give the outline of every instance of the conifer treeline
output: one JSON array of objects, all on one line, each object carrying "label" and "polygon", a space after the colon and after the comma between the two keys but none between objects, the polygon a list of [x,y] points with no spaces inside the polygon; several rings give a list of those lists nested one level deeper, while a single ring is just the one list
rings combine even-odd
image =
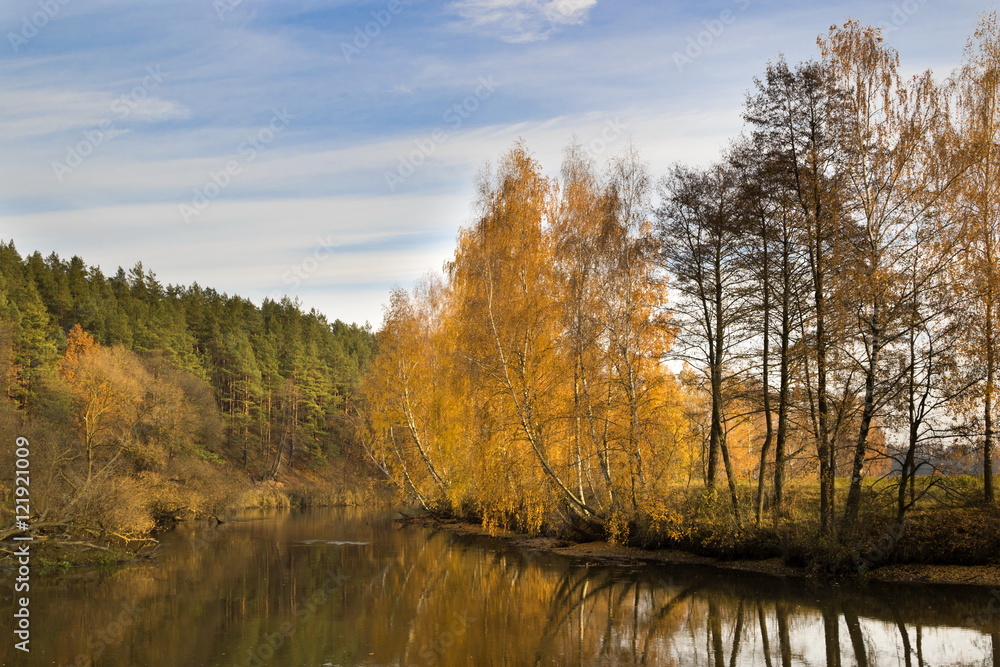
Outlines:
[{"label": "conifer treeline", "polygon": [[[900,523],[936,486],[916,482],[918,462],[941,463],[930,451],[976,451],[982,480],[978,499],[992,505],[1000,284],[1000,87],[1000,25],[990,14],[969,42],[964,65],[944,82],[927,72],[906,80],[879,30],[850,21],[819,38],[820,59],[792,66],[781,59],[769,65],[745,100],[746,131],[717,163],[704,168],[674,167],[656,186],[633,150],[609,161],[601,172],[577,146],[568,148],[560,179],[548,179],[520,142],[480,179],[477,218],[460,235],[454,259],[443,277],[429,276],[411,293],[395,292],[378,338],[380,350],[364,389],[369,406],[365,442],[372,458],[413,498],[424,505],[479,515],[488,523],[536,529],[543,525],[568,525],[615,536],[655,523],[668,533],[685,522],[677,490],[697,484],[723,493],[735,525],[780,523],[787,513],[787,477],[819,479],[815,518],[819,531],[851,539],[864,508],[882,507]],[[685,366],[677,376],[662,362],[672,357]]]},{"label": "conifer treeline", "polygon": [[[318,312],[303,313],[295,302],[266,300],[260,308],[246,299],[197,286],[165,286],[139,264],[127,272],[121,268],[110,278],[78,257],[66,261],[53,254],[45,258],[37,252],[22,259],[11,242],[0,245],[0,339],[4,370],[4,394],[21,415],[43,417],[53,411],[66,387],[66,354],[76,349],[122,349],[132,353],[118,361],[137,367],[117,369],[127,374],[170,375],[203,405],[195,406],[217,419],[221,428],[199,442],[203,456],[227,458],[256,477],[273,476],[279,465],[291,461],[309,464],[321,463],[339,452],[347,435],[346,411],[355,394],[363,368],[373,351],[373,337],[367,327],[328,321]],[[62,424],[79,424],[81,418],[74,403]]]}]

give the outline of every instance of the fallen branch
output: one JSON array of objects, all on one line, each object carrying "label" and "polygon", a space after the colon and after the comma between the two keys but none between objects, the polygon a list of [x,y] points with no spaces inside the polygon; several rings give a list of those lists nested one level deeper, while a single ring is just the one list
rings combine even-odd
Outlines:
[{"label": "fallen branch", "polygon": [[91,549],[95,549],[107,552],[113,552],[113,550],[109,548],[100,546],[89,542],[79,541],[61,541],[60,544],[62,545],[81,546],[86,547]]},{"label": "fallen branch", "polygon": [[64,522],[50,521],[52,522],[42,522],[30,524],[25,528],[11,527],[0,534],[0,541],[4,541],[16,535],[26,533],[33,533],[37,530],[45,528],[56,527],[65,527],[71,524]]},{"label": "fallen branch", "polygon": [[139,542],[158,543],[157,539],[150,537],[130,537],[117,533],[109,533],[110,536],[118,538],[128,543],[133,542]]}]

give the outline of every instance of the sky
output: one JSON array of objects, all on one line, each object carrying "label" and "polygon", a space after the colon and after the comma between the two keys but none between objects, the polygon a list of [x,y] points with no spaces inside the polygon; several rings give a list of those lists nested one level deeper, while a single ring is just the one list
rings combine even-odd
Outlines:
[{"label": "sky", "polygon": [[980,15],[998,3],[982,0],[859,2],[530,0],[3,0],[0,9],[0,240],[13,240],[19,252],[78,256],[109,274],[140,262],[164,284],[195,284],[255,300],[288,296],[335,319],[378,327],[391,288],[407,287],[451,258],[457,229],[472,222],[475,175],[521,138],[548,173],[557,174],[563,148],[575,139],[600,163],[632,143],[657,177],[675,162],[710,163],[743,128],[740,109],[756,75],[782,53],[792,63],[817,57],[816,37],[848,18],[883,27],[907,74],[930,68],[943,77],[956,67]]}]

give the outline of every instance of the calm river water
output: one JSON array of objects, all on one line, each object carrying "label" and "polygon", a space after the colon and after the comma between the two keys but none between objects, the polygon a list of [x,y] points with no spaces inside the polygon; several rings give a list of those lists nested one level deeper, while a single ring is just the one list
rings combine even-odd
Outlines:
[{"label": "calm river water", "polygon": [[0,661],[5,665],[193,666],[516,665],[664,665],[725,667],[739,665],[1000,665],[1000,591],[947,586],[842,586],[689,567],[609,567],[511,547],[503,542],[396,524],[387,513],[338,508],[293,512],[249,514],[224,525],[187,524],[165,535],[156,562],[109,568],[32,568],[30,655],[13,650],[13,574],[2,572]]}]

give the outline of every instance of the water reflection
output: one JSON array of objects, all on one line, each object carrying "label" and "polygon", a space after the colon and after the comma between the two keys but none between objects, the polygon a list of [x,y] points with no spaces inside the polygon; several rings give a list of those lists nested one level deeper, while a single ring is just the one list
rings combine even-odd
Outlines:
[{"label": "water reflection", "polygon": [[[158,562],[113,569],[34,570],[32,594],[32,653],[27,661],[5,640],[0,647],[2,664],[138,666],[179,665],[691,665],[695,666],[778,665],[1000,665],[1000,592],[972,588],[871,585],[864,588],[715,571],[707,568],[613,567],[569,561],[557,556],[519,550],[486,538],[458,537],[431,529],[394,524],[388,517],[352,508],[244,518],[221,526],[187,525],[165,537]],[[5,572],[0,604],[3,619],[12,618],[12,576]]]}]

